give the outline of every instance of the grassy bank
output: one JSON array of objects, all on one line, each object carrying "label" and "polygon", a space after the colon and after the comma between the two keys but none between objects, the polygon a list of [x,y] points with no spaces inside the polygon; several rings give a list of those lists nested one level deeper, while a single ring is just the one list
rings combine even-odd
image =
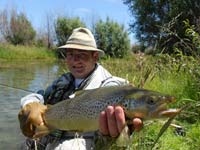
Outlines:
[{"label": "grassy bank", "polygon": [[17,46],[6,44],[0,44],[0,60],[35,60],[52,61],[50,60],[54,61],[56,58],[55,52],[53,50],[49,50],[45,48],[41,47],[41,48],[33,46],[27,46],[15,45]]},{"label": "grassy bank", "polygon": [[133,83],[136,87],[140,87],[157,91],[164,93],[173,95],[177,96],[177,99],[190,99],[195,101],[199,98],[200,86],[200,59],[195,59],[191,57],[187,57],[183,56],[184,57],[178,58],[172,57],[168,55],[154,56],[142,56],[134,55],[125,59],[110,59],[102,60],[102,64],[111,72],[116,76],[120,76],[129,80],[132,85]]},{"label": "grassy bank", "polygon": [[[175,96],[177,99],[176,103],[172,104],[171,107],[180,108],[185,105],[189,103],[192,105],[177,116],[173,122],[174,123],[182,127],[185,132],[185,134],[178,133],[174,127],[170,126],[164,134],[160,139],[154,148],[154,149],[165,150],[173,149],[174,150],[182,150],[199,149],[200,143],[200,131],[199,133],[200,125],[200,62],[198,58],[194,59],[193,57],[181,56],[172,56],[166,55],[152,56],[134,55],[124,59],[112,59],[102,60],[102,64],[107,68],[115,75],[123,77],[128,79],[135,86],[157,91]],[[145,125],[143,130],[139,133],[135,133],[133,137],[133,143],[130,149],[137,150],[149,150],[160,130],[163,124],[164,119],[163,121],[149,122]]]}]

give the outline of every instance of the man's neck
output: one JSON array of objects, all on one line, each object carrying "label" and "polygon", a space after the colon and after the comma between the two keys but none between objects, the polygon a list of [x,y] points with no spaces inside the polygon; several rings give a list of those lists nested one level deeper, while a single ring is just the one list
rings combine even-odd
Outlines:
[{"label": "man's neck", "polygon": [[76,79],[75,80],[75,87],[78,88],[81,83],[84,79],[80,79],[78,78]]}]

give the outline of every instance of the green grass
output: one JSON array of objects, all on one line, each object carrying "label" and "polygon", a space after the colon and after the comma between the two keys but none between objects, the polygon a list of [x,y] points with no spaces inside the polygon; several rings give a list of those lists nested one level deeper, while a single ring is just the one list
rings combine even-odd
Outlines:
[{"label": "green grass", "polygon": [[[153,148],[153,150],[191,150],[189,149],[199,150],[200,138],[200,131],[199,133],[200,126],[197,122],[197,124],[194,124],[180,123],[184,128],[186,134],[184,136],[178,135],[175,128],[170,126],[166,131],[160,138],[156,145]],[[131,150],[151,150],[151,148],[162,126],[162,123],[158,121],[155,121],[150,124],[145,126],[144,127],[141,131],[132,135],[132,144],[130,147]]]},{"label": "green grass", "polygon": [[15,45],[17,46],[6,44],[0,44],[0,60],[41,60],[54,61],[56,59],[55,54],[53,51],[54,50],[49,50],[45,48],[41,48],[33,46],[29,46]]},{"label": "green grass", "polygon": [[[167,130],[159,140],[154,149],[163,150],[188,150],[193,149],[197,150],[200,149],[200,66],[200,62],[198,58],[195,59],[191,57],[181,56],[183,57],[172,57],[168,55],[152,56],[146,56],[134,55],[128,57],[124,59],[114,59],[110,58],[102,61],[101,63],[110,71],[115,75],[128,79],[130,83],[136,86],[152,90],[158,91],[162,93],[169,94],[175,96],[177,99],[176,103],[171,105],[171,107],[179,108],[188,103],[191,103],[191,107],[185,110],[179,115],[175,118],[174,123],[180,125],[184,128],[186,132],[186,136],[178,136],[174,134],[175,128],[169,127]],[[154,122],[148,126],[144,126],[143,130],[133,135],[133,143],[130,149],[137,150],[149,150],[158,133],[162,126],[159,122]]]}]

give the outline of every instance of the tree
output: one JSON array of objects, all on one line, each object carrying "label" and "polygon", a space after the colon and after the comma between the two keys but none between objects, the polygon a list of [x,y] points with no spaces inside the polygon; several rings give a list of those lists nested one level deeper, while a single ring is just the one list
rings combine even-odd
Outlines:
[{"label": "tree", "polygon": [[47,47],[48,49],[52,49],[55,45],[54,41],[56,40],[56,37],[54,28],[55,18],[54,14],[53,14],[49,12],[45,16],[44,22],[42,22],[42,25],[40,29],[38,30],[35,44],[37,45],[35,46],[42,47]]},{"label": "tree", "polygon": [[53,23],[52,14],[50,15],[51,14],[47,14],[46,17],[46,30],[47,44],[48,49],[50,49],[53,45],[54,38]]},{"label": "tree", "polygon": [[16,45],[17,44],[28,44],[32,43],[35,37],[36,33],[31,24],[28,20],[24,13],[20,13],[22,14],[16,15],[18,16],[12,15],[11,19],[10,24],[12,35],[9,40],[11,41],[11,43]]},{"label": "tree", "polygon": [[124,0],[124,3],[128,6],[131,13],[134,17],[135,19],[134,21],[130,23],[130,28],[132,32],[136,32],[136,36],[140,42],[144,42],[146,46],[147,45],[151,45],[155,43],[156,36],[159,32],[159,26],[161,26],[162,22],[168,18],[166,14],[168,13],[169,9],[167,5],[167,1],[151,0]]},{"label": "tree", "polygon": [[58,17],[55,24],[55,29],[58,45],[58,46],[63,45],[64,45],[71,34],[74,28],[83,27],[85,27],[85,24],[82,22],[81,22],[79,18],[70,18],[62,17]]},{"label": "tree", "polygon": [[1,32],[4,37],[5,40],[11,43],[16,45],[19,44],[28,44],[33,43],[33,41],[35,37],[36,33],[31,24],[27,18],[25,14],[26,13],[21,13],[17,14],[17,11],[13,9],[10,14],[10,18],[9,15],[9,13],[5,10],[1,12]]},{"label": "tree", "polygon": [[8,15],[8,11],[4,10],[3,9],[0,13],[0,32],[3,40],[8,41],[5,39],[9,36],[11,36],[10,25],[9,24]]},{"label": "tree", "polygon": [[121,58],[125,56],[130,49],[130,39],[129,39],[127,31],[125,31],[124,26],[112,21],[108,18],[107,17],[106,22],[104,22],[101,20],[98,21],[95,26],[95,33],[94,33],[98,48],[99,48],[105,51],[106,54],[112,57],[117,57]]},{"label": "tree", "polygon": [[144,43],[145,46],[153,46],[157,45],[160,50],[165,50],[165,52],[173,53],[173,47],[175,43],[180,42],[185,39],[185,27],[183,21],[187,19],[194,25],[199,27],[198,31],[200,31],[199,22],[200,24],[200,1],[194,0],[164,0],[166,1],[160,0],[122,0],[128,7],[132,15],[134,16],[135,20],[130,23],[130,28],[132,32],[136,32],[136,36],[141,43]]}]

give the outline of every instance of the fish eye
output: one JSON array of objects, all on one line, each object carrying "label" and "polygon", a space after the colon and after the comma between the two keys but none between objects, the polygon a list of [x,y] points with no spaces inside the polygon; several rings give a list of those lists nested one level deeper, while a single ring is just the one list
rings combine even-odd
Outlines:
[{"label": "fish eye", "polygon": [[147,99],[147,103],[151,105],[154,105],[155,104],[155,100],[151,97],[148,97]]}]

